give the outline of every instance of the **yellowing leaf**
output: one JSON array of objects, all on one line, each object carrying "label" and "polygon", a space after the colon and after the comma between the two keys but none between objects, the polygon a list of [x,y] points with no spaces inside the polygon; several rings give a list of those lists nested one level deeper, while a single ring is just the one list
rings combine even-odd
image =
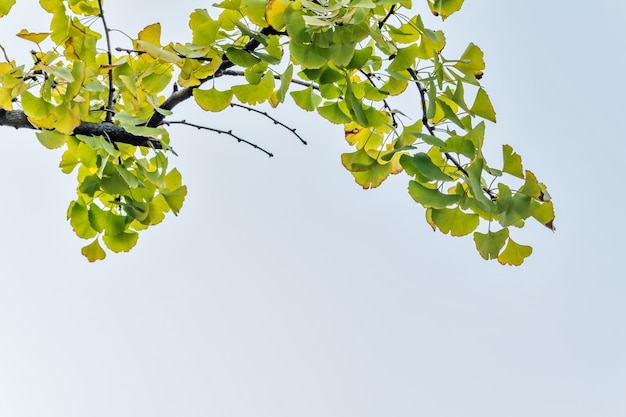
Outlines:
[{"label": "yellowing leaf", "polygon": [[94,262],[98,260],[101,260],[105,259],[106,255],[105,251],[102,248],[100,244],[98,239],[96,238],[93,242],[85,246],[81,249],[81,253],[87,258],[89,262]]},{"label": "yellowing leaf", "polygon": [[17,36],[23,39],[28,40],[37,44],[41,43],[44,40],[49,36],[49,33],[33,33],[29,32],[25,29],[22,29],[18,34],[17,32]]},{"label": "yellowing leaf", "polygon": [[277,30],[281,30],[285,25],[283,16],[284,16],[285,11],[290,4],[290,0],[269,0],[267,3],[267,7],[265,11],[265,19],[270,26]]},{"label": "yellowing leaf", "polygon": [[206,111],[219,112],[228,107],[232,99],[233,95],[232,90],[220,91],[214,88],[208,90],[194,89],[193,94],[194,98],[199,106]]},{"label": "yellowing leaf", "polygon": [[522,161],[520,155],[514,152],[511,146],[507,145],[503,145],[503,162],[504,162],[502,171],[510,174],[514,176],[519,178],[524,179],[524,171],[522,165]]},{"label": "yellowing leaf", "polygon": [[472,213],[466,213],[457,207],[450,209],[433,209],[431,214],[432,220],[444,234],[450,233],[453,236],[463,236],[469,234],[477,228],[479,224],[479,215]]},{"label": "yellowing leaf", "polygon": [[483,88],[479,88],[473,105],[470,110],[476,115],[492,122],[496,122],[496,116],[495,111],[489,97]]},{"label": "yellowing leaf", "polygon": [[532,247],[518,244],[509,238],[508,244],[505,249],[498,257],[498,261],[502,264],[518,266],[522,264],[525,258],[531,255],[532,251]]},{"label": "yellowing leaf", "polygon": [[142,41],[150,43],[159,47],[161,47],[160,39],[161,33],[161,27],[160,23],[157,23],[146,26],[142,31],[139,32],[138,36],[138,40],[142,40]]},{"label": "yellowing leaf", "polygon": [[58,148],[62,146],[66,143],[68,135],[63,134],[55,131],[47,130],[43,130],[36,133],[37,138],[42,145],[49,149],[54,149]]},{"label": "yellowing leaf", "polygon": [[175,53],[163,49],[149,42],[142,40],[137,40],[136,42],[139,48],[143,50],[149,54],[152,58],[158,59],[165,62],[173,63],[177,63],[177,64],[182,62],[182,58]]},{"label": "yellowing leaf", "polygon": [[441,16],[443,20],[444,20],[452,14],[456,12],[461,9],[464,0],[429,0],[429,5],[432,13],[436,16]]},{"label": "yellowing leaf", "polygon": [[2,17],[8,14],[11,9],[16,2],[16,0],[0,0],[0,17]]}]

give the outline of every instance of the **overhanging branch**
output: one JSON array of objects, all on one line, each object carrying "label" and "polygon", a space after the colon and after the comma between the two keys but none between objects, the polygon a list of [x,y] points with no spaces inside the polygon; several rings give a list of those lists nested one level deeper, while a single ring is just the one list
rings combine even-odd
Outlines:
[{"label": "overhanging branch", "polygon": [[[90,136],[103,136],[108,137],[113,143],[123,143],[137,146],[152,147],[156,149],[163,149],[161,142],[153,138],[133,135],[125,130],[121,127],[109,122],[102,122],[98,123],[92,122],[82,122],[79,126],[75,128],[73,134],[78,134]],[[39,130],[41,129],[31,124],[25,114],[22,110],[6,110],[0,109],[0,126],[5,126],[12,127],[16,129],[28,129]]]}]

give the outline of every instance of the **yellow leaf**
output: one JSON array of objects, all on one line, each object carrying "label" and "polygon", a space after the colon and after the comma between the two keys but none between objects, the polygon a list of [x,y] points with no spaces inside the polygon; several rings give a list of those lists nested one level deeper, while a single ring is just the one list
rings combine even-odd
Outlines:
[{"label": "yellow leaf", "polygon": [[149,42],[142,40],[137,40],[136,42],[139,48],[143,50],[147,53],[152,57],[160,60],[165,62],[174,63],[181,63],[182,59],[177,54],[170,51],[167,51]]},{"label": "yellow leaf", "polygon": [[265,18],[268,24],[272,27],[277,30],[281,30],[285,25],[283,17],[286,10],[290,3],[290,0],[269,0],[267,6],[265,13]]},{"label": "yellow leaf", "polygon": [[34,33],[28,32],[26,29],[22,29],[19,33],[15,34],[19,37],[26,40],[39,44],[49,36],[49,33]]},{"label": "yellow leaf", "polygon": [[138,35],[138,39],[143,41],[148,42],[161,48],[160,38],[161,32],[161,28],[160,23],[156,23],[151,25],[147,26],[141,31],[140,31]]}]

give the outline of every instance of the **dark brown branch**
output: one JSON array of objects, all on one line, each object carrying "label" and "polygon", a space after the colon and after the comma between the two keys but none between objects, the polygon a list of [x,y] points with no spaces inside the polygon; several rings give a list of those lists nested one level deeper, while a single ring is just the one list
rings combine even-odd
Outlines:
[{"label": "dark brown branch", "polygon": [[[226,70],[236,65],[229,61],[225,55],[222,58],[223,60],[221,64],[214,74],[205,78],[200,80],[200,84],[196,86],[183,88],[171,94],[162,104],[160,108],[164,110],[172,110],[175,106],[188,99],[193,95],[193,90],[209,80],[222,76]],[[156,127],[163,123],[164,115],[155,111],[148,123],[148,127]],[[251,52],[258,48],[262,43],[256,39],[250,39],[247,43],[244,48],[246,51]],[[266,27],[261,30],[260,34],[263,35],[282,34],[271,27]]]},{"label": "dark brown branch", "polygon": [[[102,122],[98,123],[90,122],[82,122],[77,128],[75,128],[73,134],[78,134],[90,136],[104,136],[110,139],[114,143],[123,143],[136,146],[151,147],[157,149],[163,149],[161,142],[153,138],[133,135],[122,128],[110,122]],[[26,129],[41,130],[31,124],[22,110],[15,110],[7,111],[0,108],[0,126],[6,126],[18,129]]]},{"label": "dark brown branch", "polygon": [[378,23],[378,28],[381,29],[382,27],[390,17],[390,16],[394,14],[395,12],[396,5],[394,3],[387,14],[383,19],[383,20]]},{"label": "dark brown branch", "polygon": [[231,137],[235,139],[239,142],[244,143],[264,153],[270,157],[274,156],[272,153],[261,147],[234,134],[231,129],[227,131],[200,125],[188,122],[185,119],[180,121],[164,121],[160,124],[165,125],[179,124],[193,127],[200,130],[206,130],[214,132],[220,134],[224,134]]},{"label": "dark brown branch", "polygon": [[307,142],[297,133],[295,128],[291,128],[273,117],[266,112],[258,110],[254,108],[235,103],[230,103],[230,107],[236,107],[260,114],[271,120],[275,125],[278,125],[288,130],[300,140],[302,144],[307,145]]}]

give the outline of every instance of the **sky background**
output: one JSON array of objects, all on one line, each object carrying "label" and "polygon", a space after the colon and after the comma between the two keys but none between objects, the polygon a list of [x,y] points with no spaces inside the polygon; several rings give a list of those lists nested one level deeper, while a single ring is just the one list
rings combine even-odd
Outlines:
[{"label": "sky background", "polygon": [[[274,159],[225,137],[174,127],[171,141],[180,157],[172,159],[190,189],[182,213],[140,236],[138,246],[127,254],[109,255],[105,261],[90,265],[79,252],[83,244],[65,220],[66,207],[74,195],[75,177],[58,170],[60,152],[43,149],[32,132],[0,127],[0,417],[210,416],[231,417],[403,416],[448,417],[616,417],[626,415],[626,283],[624,278],[623,163],[626,147],[622,132],[626,38],[626,6],[620,1],[553,1],[495,2],[467,0],[461,11],[443,23],[423,13],[427,27],[444,29],[448,39],[447,58],[460,54],[470,40],[484,49],[487,66],[483,80],[496,109],[499,123],[487,125],[486,154],[496,167],[502,143],[511,144],[541,181],[547,184],[556,206],[556,234],[532,222],[514,236],[535,249],[522,267],[506,267],[480,259],[471,237],[455,238],[432,232],[406,191],[407,177],[393,177],[376,190],[363,191],[341,165],[339,155],[348,150],[341,128],[287,104],[273,113],[306,137],[309,147],[263,119],[236,108],[218,116],[197,111],[188,102],[175,109],[179,117],[221,128],[231,128],[275,152]],[[188,41],[187,16],[195,7],[210,7],[210,1],[109,1],[104,5],[109,25],[134,35],[147,24],[162,21],[164,40]],[[19,0],[9,18],[0,21],[0,41],[11,57],[28,63],[29,43],[11,36],[23,28],[44,32],[49,24],[34,0]],[[416,10],[426,10],[425,1],[415,0]],[[129,46],[122,36],[116,35],[115,44]]]}]

